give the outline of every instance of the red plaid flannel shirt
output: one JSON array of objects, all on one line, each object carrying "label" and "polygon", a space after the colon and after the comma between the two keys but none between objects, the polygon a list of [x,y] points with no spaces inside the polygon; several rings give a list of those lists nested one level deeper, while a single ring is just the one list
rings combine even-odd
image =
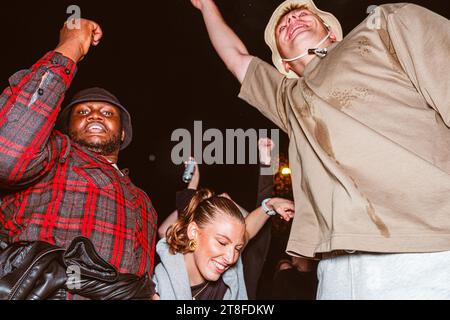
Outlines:
[{"label": "red plaid flannel shirt", "polygon": [[30,69],[19,71],[9,79],[10,86],[6,88],[0,98],[0,236],[3,232],[3,240],[10,242],[22,240],[29,241],[40,240],[66,247],[74,237],[82,235],[91,239],[99,254],[117,268],[119,272],[152,275],[153,269],[157,217],[150,200],[144,192],[132,184],[128,176],[120,174],[105,158],[78,146],[65,135],[53,129],[65,93],[76,71],[76,65],[70,60],[56,52],[49,52]]}]

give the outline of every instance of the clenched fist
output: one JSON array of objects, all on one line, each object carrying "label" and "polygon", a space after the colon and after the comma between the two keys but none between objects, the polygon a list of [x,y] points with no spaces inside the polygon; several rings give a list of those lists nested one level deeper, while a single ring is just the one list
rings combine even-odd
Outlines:
[{"label": "clenched fist", "polygon": [[56,51],[71,59],[76,63],[82,60],[88,52],[91,45],[96,46],[98,45],[103,34],[99,25],[93,21],[85,19],[80,19],[79,24],[80,28],[76,29],[69,29],[66,21],[60,32],[59,43],[55,50]]}]

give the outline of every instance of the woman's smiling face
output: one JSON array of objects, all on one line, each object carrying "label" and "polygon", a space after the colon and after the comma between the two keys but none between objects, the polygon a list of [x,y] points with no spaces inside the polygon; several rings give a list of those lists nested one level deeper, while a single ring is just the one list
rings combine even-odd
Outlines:
[{"label": "woman's smiling face", "polygon": [[200,228],[195,224],[192,226],[195,236],[198,246],[193,255],[196,268],[204,280],[209,281],[217,281],[223,273],[236,263],[245,244],[245,223],[227,214],[217,214],[214,219]]}]

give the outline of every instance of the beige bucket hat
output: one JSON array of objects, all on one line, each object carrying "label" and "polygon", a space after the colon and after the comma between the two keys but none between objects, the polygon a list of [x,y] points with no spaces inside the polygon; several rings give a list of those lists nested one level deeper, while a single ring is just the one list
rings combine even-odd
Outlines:
[{"label": "beige bucket hat", "polygon": [[328,24],[336,36],[337,40],[340,41],[343,39],[343,35],[342,28],[337,18],[333,14],[318,9],[312,0],[287,0],[277,7],[277,8],[272,15],[265,29],[265,41],[272,51],[272,60],[275,66],[281,73],[286,75],[289,78],[298,78],[298,75],[291,71],[288,74],[284,69],[281,56],[278,50],[275,34],[275,29],[278,22],[287,8],[292,5],[304,5],[311,11],[315,13],[327,24]]}]

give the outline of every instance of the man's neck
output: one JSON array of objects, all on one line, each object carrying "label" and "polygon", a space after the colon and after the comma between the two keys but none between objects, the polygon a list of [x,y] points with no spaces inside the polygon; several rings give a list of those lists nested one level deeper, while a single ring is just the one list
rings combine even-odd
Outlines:
[{"label": "man's neck", "polygon": [[[308,64],[312,61],[317,58],[320,59],[316,54],[308,54],[308,55],[301,59],[291,62],[290,66],[292,70],[293,71],[302,78],[304,75],[305,70]],[[327,48],[333,43],[329,38],[327,41],[320,46],[319,47],[320,49]],[[308,49],[312,49],[313,48],[308,48],[304,51],[305,53]]]},{"label": "man's neck", "polygon": [[114,163],[115,165],[118,161],[119,151],[119,149],[117,149],[107,155],[102,154],[102,150],[101,149],[86,145],[85,143],[78,141],[72,138],[72,143],[75,143],[77,146],[86,151],[92,152],[92,153],[100,155],[107,159],[110,163]]},{"label": "man's neck", "polygon": [[117,164],[118,160],[119,151],[117,150],[110,154],[106,155],[102,154],[100,150],[95,149],[91,148],[88,148],[89,151],[93,152],[102,156],[107,159],[110,163],[115,164]]}]

